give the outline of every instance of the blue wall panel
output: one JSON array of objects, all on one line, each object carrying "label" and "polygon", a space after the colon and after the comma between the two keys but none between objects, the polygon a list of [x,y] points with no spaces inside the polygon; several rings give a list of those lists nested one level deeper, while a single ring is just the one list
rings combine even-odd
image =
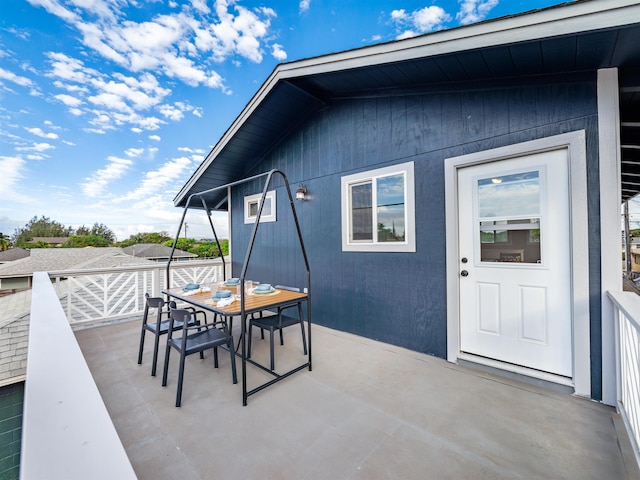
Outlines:
[{"label": "blue wall panel", "polygon": [[[451,157],[582,129],[587,133],[590,244],[593,398],[599,398],[601,379],[599,223],[596,86],[594,78],[544,82],[539,79],[482,89],[457,87],[448,91],[388,95],[376,98],[336,100],[298,128],[250,174],[278,167],[287,174],[294,195],[299,183],[304,183],[309,193],[309,201],[295,203],[311,266],[312,310],[314,322],[440,357],[446,357],[446,247],[445,231],[444,159]],[[417,251],[413,253],[375,253],[341,252],[340,176],[407,161],[415,161]],[[277,181],[278,222],[261,225],[248,277],[257,280],[305,286],[306,278],[295,236],[295,230],[282,182]],[[246,188],[232,192],[233,274],[238,276],[252,225],[242,224],[243,196],[259,192],[262,185],[252,185],[254,192]]]}]

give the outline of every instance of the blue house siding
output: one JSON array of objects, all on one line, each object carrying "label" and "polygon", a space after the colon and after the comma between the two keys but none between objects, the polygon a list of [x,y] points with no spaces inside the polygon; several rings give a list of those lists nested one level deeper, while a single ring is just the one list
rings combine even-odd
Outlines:
[{"label": "blue house siding", "polygon": [[[444,159],[567,132],[584,129],[587,137],[589,242],[590,287],[592,374],[592,397],[601,399],[600,254],[596,79],[594,72],[570,77],[519,79],[513,83],[442,86],[437,92],[386,92],[367,98],[337,99],[297,128],[247,175],[278,168],[285,171],[293,191],[303,182],[309,193],[309,201],[295,203],[311,267],[312,309],[313,322],[444,358],[446,354],[446,292]],[[340,180],[341,176],[408,161],[415,162],[416,220],[416,253],[376,253],[342,252],[341,240]],[[275,283],[307,285],[286,194],[277,178],[277,223],[261,223],[247,278]],[[243,224],[243,196],[260,192],[262,184],[239,186],[232,194],[232,235],[234,275],[239,275],[252,226]]]}]

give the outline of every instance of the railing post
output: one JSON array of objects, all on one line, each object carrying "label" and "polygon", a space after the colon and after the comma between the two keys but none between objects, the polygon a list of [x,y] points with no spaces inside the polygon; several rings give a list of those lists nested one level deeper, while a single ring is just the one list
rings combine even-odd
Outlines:
[{"label": "railing post", "polygon": [[621,326],[620,324],[621,316],[619,308],[614,303],[614,340],[615,362],[616,386],[616,409],[617,413],[620,413],[620,406],[622,398],[622,372],[621,361],[622,361],[620,340],[621,336]]},{"label": "railing post", "polygon": [[152,290],[151,295],[154,297],[159,297],[161,292],[160,283],[160,276],[161,268],[159,267],[151,271],[152,279],[151,283],[152,287]]}]

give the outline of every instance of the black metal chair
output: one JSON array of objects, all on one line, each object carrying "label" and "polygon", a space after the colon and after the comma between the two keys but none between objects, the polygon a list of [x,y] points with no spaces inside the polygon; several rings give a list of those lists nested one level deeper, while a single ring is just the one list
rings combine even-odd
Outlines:
[{"label": "black metal chair", "polygon": [[[169,327],[165,357],[162,386],[166,386],[171,349],[176,349],[180,356],[176,402],[175,407],[181,407],[181,401],[185,362],[186,356],[199,352],[202,359],[204,350],[213,349],[214,355],[214,366],[218,369],[218,347],[226,346],[230,353],[233,384],[237,383],[234,345],[232,336],[229,331],[225,321],[216,321],[217,315],[213,317],[213,322],[199,325],[189,325],[195,313],[185,309],[172,309],[170,319],[171,326],[175,322],[181,322],[188,325],[182,329],[182,336],[178,338],[173,338],[173,329]],[[188,332],[198,329],[193,333]]]},{"label": "black metal chair", "polygon": [[[252,327],[256,327],[261,329],[261,338],[264,339],[264,330],[270,331],[270,369],[275,370],[274,351],[274,332],[279,330],[280,338],[280,345],[284,345],[283,338],[283,329],[290,326],[300,324],[304,355],[307,355],[307,349],[302,312],[302,301],[282,307],[279,307],[276,313],[265,317],[261,311],[259,316],[252,315],[249,324],[247,357],[251,358]],[[300,292],[299,288],[278,285],[274,288],[291,291]],[[293,308],[297,308],[298,316],[283,315],[283,311],[287,310]]]},{"label": "black metal chair", "polygon": [[[145,295],[145,305],[142,324],[138,360],[138,364],[142,364],[145,338],[145,333],[148,331],[154,335],[154,347],[151,373],[152,377],[156,375],[157,360],[160,336],[168,333],[170,324],[170,309],[172,305],[175,309],[175,302],[166,302],[162,297],[150,297],[147,292]],[[203,315],[204,320],[206,321],[206,314],[202,311],[195,311],[195,308],[192,312],[196,315],[190,319],[191,325],[197,325],[200,321],[196,318],[199,314]],[[155,309],[156,313],[156,317],[155,321],[149,321],[149,314],[151,309]],[[174,330],[179,330],[183,328],[182,322],[174,322],[173,327]]]}]

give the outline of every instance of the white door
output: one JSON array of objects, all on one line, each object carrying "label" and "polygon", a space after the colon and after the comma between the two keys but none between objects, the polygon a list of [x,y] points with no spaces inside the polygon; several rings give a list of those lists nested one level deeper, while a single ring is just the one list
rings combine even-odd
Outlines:
[{"label": "white door", "polygon": [[572,378],[572,333],[568,155],[566,148],[462,168],[458,170],[458,226],[460,301],[460,350],[466,353]]}]

